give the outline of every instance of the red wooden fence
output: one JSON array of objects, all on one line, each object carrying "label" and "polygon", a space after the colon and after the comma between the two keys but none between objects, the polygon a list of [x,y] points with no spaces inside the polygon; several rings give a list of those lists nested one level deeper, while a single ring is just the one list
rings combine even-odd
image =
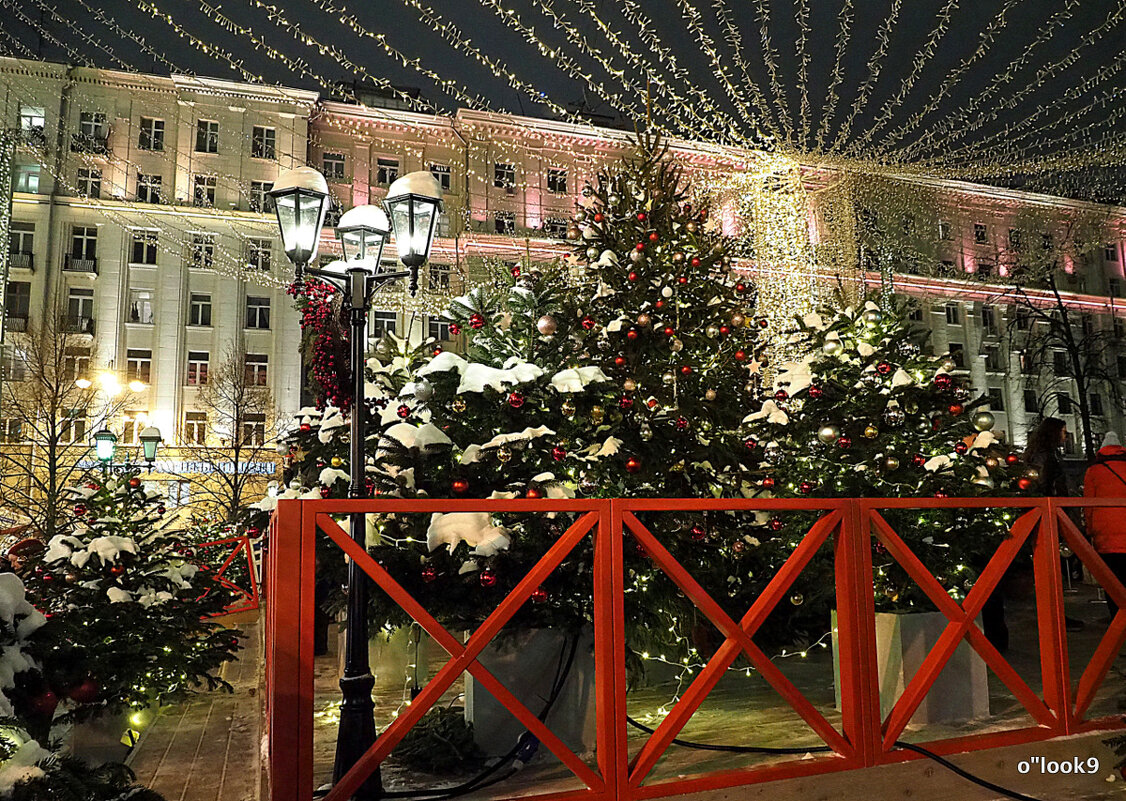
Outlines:
[{"label": "red wooden fence", "polygon": [[[232,594],[232,600],[219,615],[223,615],[259,609],[259,591],[253,551],[250,538],[245,535],[192,544],[195,560],[212,571],[218,582]],[[236,575],[237,568],[245,567],[245,574],[241,576]]]},{"label": "red wooden fence", "polygon": [[[1070,507],[1126,506],[1121,500],[1035,499],[518,500],[281,500],[271,525],[267,566],[267,715],[271,801],[311,801],[313,786],[313,618],[315,539],[318,529],[343,550],[450,655],[450,659],[382,733],[369,751],[324,799],[345,801],[465,670],[496,698],[585,785],[585,789],[536,796],[542,799],[584,798],[632,801],[922,758],[916,753],[897,748],[894,744],[959,644],[967,640],[1028,712],[1035,726],[929,742],[927,748],[941,755],[1035,741],[1086,731],[1121,727],[1119,718],[1088,720],[1085,714],[1126,638],[1126,592],[1065,513]],[[463,645],[339,527],[332,517],[356,511],[378,514],[452,512],[578,513],[577,518]],[[548,575],[587,537],[593,538],[593,592],[596,687],[596,766],[583,762],[476,659]],[[627,532],[726,639],[632,760],[627,749],[623,539]],[[742,654],[833,752],[827,755],[645,784],[659,759],[729,667]],[[643,524],[635,512],[725,511],[816,512],[820,515],[766,588],[738,621],[729,616]],[[831,540],[834,551],[842,717],[840,729],[830,723],[752,640],[755,633],[820,548]],[[881,720],[875,638],[872,538],[878,540],[949,620],[944,631],[887,717]],[[1011,508],[1018,518],[962,603],[955,602],[884,517],[884,509]],[[1037,695],[973,623],[1016,555],[1031,539],[1043,690]],[[1060,542],[1066,542],[1120,608],[1077,683],[1071,680],[1064,621]]]}]

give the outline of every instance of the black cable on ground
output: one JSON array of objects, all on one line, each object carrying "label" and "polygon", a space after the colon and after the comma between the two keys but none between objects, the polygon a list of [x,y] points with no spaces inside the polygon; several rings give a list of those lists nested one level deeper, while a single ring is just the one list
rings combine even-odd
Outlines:
[{"label": "black cable on ground", "polygon": [[[719,745],[692,742],[673,738],[671,743],[693,749],[737,753],[788,754],[786,755],[826,752],[832,752],[831,748],[827,746],[817,746],[805,748],[788,747],[743,746]],[[644,725],[632,718],[627,716],[627,722],[634,727],[646,733],[653,734],[655,730]]]},{"label": "black cable on ground", "polygon": [[918,753],[934,761],[963,778],[982,787],[1018,801],[1043,801],[1041,800],[1003,787],[976,776],[961,768],[937,754],[917,745],[897,740],[894,744],[900,748]]}]

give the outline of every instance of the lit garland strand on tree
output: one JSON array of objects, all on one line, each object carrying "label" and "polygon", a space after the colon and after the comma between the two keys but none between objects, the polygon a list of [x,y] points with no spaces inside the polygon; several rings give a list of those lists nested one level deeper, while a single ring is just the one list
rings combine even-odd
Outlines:
[{"label": "lit garland strand on tree", "polygon": [[[766,392],[761,408],[745,420],[746,446],[760,454],[765,475],[759,485],[776,496],[819,497],[950,497],[1011,494],[1030,486],[1016,454],[1008,453],[992,431],[994,419],[983,398],[971,401],[969,390],[950,373],[957,366],[946,356],[929,356],[922,350],[929,333],[913,327],[900,310],[881,307],[870,299],[862,308],[809,314],[799,321],[798,346],[808,354],[802,361],[780,365],[773,390]],[[954,597],[961,598],[1005,534],[1014,516],[1008,511],[930,510],[886,510],[882,513]],[[922,593],[876,542],[877,603],[880,608],[911,608],[922,599]],[[779,535],[793,534],[798,522],[774,516],[768,525]]]},{"label": "lit garland strand on tree", "polygon": [[46,681],[56,694],[73,702],[62,717],[78,719],[103,711],[183,700],[198,687],[229,687],[216,673],[221,664],[232,659],[238,648],[237,634],[201,618],[220,613],[231,599],[228,590],[214,578],[209,567],[193,562],[179,534],[162,527],[166,512],[159,495],[145,489],[137,470],[72,489],[75,517],[81,521],[71,534],[54,536],[39,562],[27,573],[28,594],[50,620],[38,643]]}]

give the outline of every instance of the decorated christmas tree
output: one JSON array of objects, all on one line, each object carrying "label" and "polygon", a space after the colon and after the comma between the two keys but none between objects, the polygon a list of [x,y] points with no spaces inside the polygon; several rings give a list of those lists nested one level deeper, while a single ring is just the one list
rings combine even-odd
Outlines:
[{"label": "decorated christmas tree", "polygon": [[[798,321],[797,350],[807,354],[801,361],[778,365],[772,387],[765,392],[761,408],[747,418],[745,429],[749,444],[761,457],[763,490],[778,497],[882,497],[935,498],[1013,494],[1028,487],[1018,456],[1009,452],[993,429],[994,420],[986,398],[971,399],[971,392],[953,373],[957,366],[949,355],[929,355],[926,351],[928,332],[911,326],[905,306],[869,298],[859,308],[827,309]],[[1006,510],[888,510],[881,512],[955,599],[963,597],[1010,527],[1014,515]],[[922,592],[877,542],[874,557],[878,609],[904,609],[924,603]],[[800,536],[806,517],[771,519],[770,528],[778,537]],[[830,595],[833,585],[827,573],[823,594]]]},{"label": "decorated christmas tree", "polygon": [[[731,272],[729,245],[709,220],[707,209],[693,207],[680,171],[658,143],[643,138],[636,155],[601,173],[584,190],[568,237],[578,249],[561,265],[496,268],[491,281],[454,300],[446,314],[455,335],[466,334],[466,356],[387,341],[369,366],[367,397],[379,425],[369,436],[367,474],[373,491],[399,497],[510,498],[619,497],[739,497],[752,491],[749,451],[739,429],[743,418],[758,407],[762,363],[752,285]],[[483,513],[383,518],[372,533],[372,553],[431,611],[453,627],[474,627],[566,529],[567,520],[542,516],[492,516]],[[755,516],[725,521],[687,514],[653,516],[645,522],[683,564],[741,614],[785,554],[769,546],[753,554],[760,541],[744,528]],[[304,411],[292,440],[296,478],[285,497],[344,497],[348,479],[346,414],[333,405]],[[693,644],[683,634],[694,610],[640,549],[630,546],[627,555],[636,608],[630,618],[634,654],[660,649],[686,655]],[[589,541],[542,585],[514,619],[516,625],[574,629],[591,621]],[[406,614],[376,592],[373,613],[381,623],[406,624]],[[732,577],[732,558],[755,566]]]},{"label": "decorated christmas tree", "polygon": [[238,647],[237,634],[205,619],[223,610],[231,596],[205,565],[195,562],[178,533],[164,527],[166,515],[160,495],[147,489],[137,471],[109,476],[100,476],[71,491],[77,524],[71,533],[53,536],[45,553],[26,573],[29,598],[49,619],[35,645],[47,691],[65,702],[55,720],[79,719],[99,712],[181,700],[200,687],[212,689],[226,685],[216,674],[222,663],[233,658]]}]

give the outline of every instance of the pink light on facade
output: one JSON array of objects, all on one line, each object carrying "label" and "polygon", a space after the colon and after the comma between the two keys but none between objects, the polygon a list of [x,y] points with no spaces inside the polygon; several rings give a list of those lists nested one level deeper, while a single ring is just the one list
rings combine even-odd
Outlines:
[{"label": "pink light on facade", "polygon": [[1064,269],[1065,273],[1071,275],[1075,273],[1075,266],[1073,257],[1069,255],[1064,255]]},{"label": "pink light on facade", "polygon": [[973,274],[977,272],[977,267],[976,258],[973,256],[965,256],[964,269],[967,274]]},{"label": "pink light on facade", "polygon": [[998,269],[998,272],[1001,277],[1007,277],[1009,274],[1009,268],[1005,265],[1001,264]]}]

